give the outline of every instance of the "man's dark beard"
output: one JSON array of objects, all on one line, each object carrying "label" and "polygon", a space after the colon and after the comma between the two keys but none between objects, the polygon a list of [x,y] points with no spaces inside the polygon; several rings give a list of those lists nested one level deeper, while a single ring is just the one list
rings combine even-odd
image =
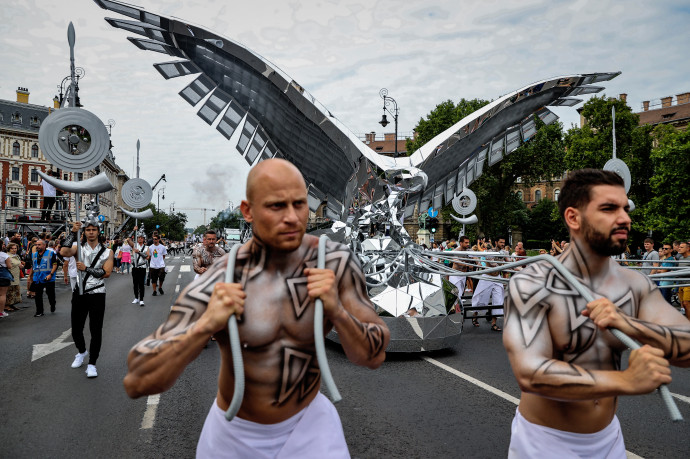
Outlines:
[{"label": "man's dark beard", "polygon": [[613,240],[612,237],[613,233],[622,229],[629,231],[629,227],[617,227],[612,230],[608,236],[605,235],[594,228],[585,222],[583,222],[584,230],[584,238],[594,251],[605,256],[619,255],[625,251],[627,243],[627,239],[619,242]]}]

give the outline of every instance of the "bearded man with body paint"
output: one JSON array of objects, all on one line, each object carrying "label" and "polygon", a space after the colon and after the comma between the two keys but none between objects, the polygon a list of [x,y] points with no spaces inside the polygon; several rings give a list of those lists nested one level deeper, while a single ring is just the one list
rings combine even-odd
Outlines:
[{"label": "bearded man with body paint", "polygon": [[[208,415],[197,448],[197,457],[350,457],[335,407],[319,391],[321,377],[314,346],[314,300],[321,297],[324,307],[325,333],[335,327],[348,358],[356,364],[376,369],[384,360],[390,333],[367,296],[364,277],[356,258],[345,245],[328,242],[326,249],[326,269],[316,269],[318,238],[304,234],[309,212],[305,182],[299,170],[286,160],[272,159],[260,163],[251,170],[247,179],[246,199],[240,204],[244,218],[252,224],[253,238],[238,251],[235,268],[236,283],[223,283],[228,256],[221,258],[185,289],[174,305],[167,321],[130,351],[128,361],[129,371],[123,382],[130,397],[160,393],[171,387],[187,365],[198,356],[213,334],[222,352],[217,397]],[[237,415],[230,423],[223,418],[233,396],[234,379],[227,324],[231,314],[239,315],[239,332],[244,362],[246,387],[243,402]]]},{"label": "bearded man with body paint", "polygon": [[[587,457],[626,458],[625,448],[616,412],[618,396],[650,393],[661,385],[671,383],[670,365],[690,367],[690,322],[665,301],[656,285],[640,273],[620,266],[609,257],[624,252],[631,223],[627,198],[622,179],[614,172],[586,169],[570,173],[559,195],[559,211],[570,232],[571,242],[559,259],[598,299],[588,304],[547,262],[534,263],[513,276],[509,285],[503,339],[513,371],[522,392],[521,400],[512,424],[509,457]],[[630,353],[628,369],[621,370],[621,354],[627,348],[608,331],[609,327],[616,328],[644,345]]]}]

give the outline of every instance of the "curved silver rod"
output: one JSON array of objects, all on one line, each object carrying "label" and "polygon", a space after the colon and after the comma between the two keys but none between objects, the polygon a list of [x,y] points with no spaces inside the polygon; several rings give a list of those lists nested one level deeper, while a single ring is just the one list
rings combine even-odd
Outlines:
[{"label": "curved silver rod", "polygon": [[[553,256],[545,254],[531,257],[527,259],[507,264],[497,267],[474,271],[473,275],[490,273],[500,271],[513,267],[520,266],[539,261],[545,261],[551,265],[568,281],[588,303],[594,301],[593,295]],[[668,387],[664,384],[658,388],[660,395],[666,406],[671,418],[675,422],[683,421],[683,417],[671,395]],[[640,345],[633,339],[629,337],[619,330],[613,328],[609,328],[612,334],[632,350],[639,349]]]},{"label": "curved silver rod", "polygon": [[[322,377],[328,391],[334,403],[339,402],[342,398],[333,379],[327,360],[325,348],[325,339],[323,329],[324,318],[323,301],[318,297],[315,301],[314,322],[314,337],[317,359],[321,372]],[[317,255],[317,269],[325,269],[325,256],[326,250],[325,246],[328,238],[326,235],[321,235],[319,239]]]},{"label": "curved silver rod", "polygon": [[125,209],[120,206],[119,207],[124,214],[127,215],[132,218],[137,219],[145,219],[153,217],[154,215],[151,209],[147,209],[143,211],[139,212],[134,212],[125,210]]},{"label": "curved silver rod", "polygon": [[63,180],[50,176],[41,171],[37,171],[38,175],[42,177],[43,180],[59,189],[67,192],[85,194],[95,194],[109,191],[115,188],[109,180],[105,172],[102,172],[94,177],[81,181],[76,182]]},{"label": "curved silver rod", "polygon": [[473,224],[478,222],[478,218],[476,215],[472,215],[468,217],[464,218],[461,218],[456,216],[451,213],[450,212],[450,217],[454,219],[456,221],[462,224]]},{"label": "curved silver rod", "polygon": [[[225,414],[225,418],[230,422],[239,410],[242,404],[245,386],[243,360],[236,315],[232,314],[228,321],[228,327],[230,340],[230,344],[233,361],[233,366],[235,383],[234,388],[233,397],[229,406]],[[228,259],[225,275],[225,283],[234,283],[234,271],[236,256],[237,252],[242,244],[235,244],[231,249]]]}]

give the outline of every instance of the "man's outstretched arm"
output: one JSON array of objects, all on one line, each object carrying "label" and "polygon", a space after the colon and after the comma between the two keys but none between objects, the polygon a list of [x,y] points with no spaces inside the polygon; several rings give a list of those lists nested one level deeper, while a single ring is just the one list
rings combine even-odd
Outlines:
[{"label": "man's outstretched arm", "polygon": [[124,380],[124,387],[131,398],[160,393],[171,387],[187,365],[197,357],[212,335],[227,326],[227,322],[231,314],[242,314],[244,304],[244,293],[239,284],[226,284],[217,281],[222,281],[227,259],[221,259],[210,268],[211,275],[193,281],[180,295],[166,321],[156,331],[134,346],[128,356],[128,372]]}]

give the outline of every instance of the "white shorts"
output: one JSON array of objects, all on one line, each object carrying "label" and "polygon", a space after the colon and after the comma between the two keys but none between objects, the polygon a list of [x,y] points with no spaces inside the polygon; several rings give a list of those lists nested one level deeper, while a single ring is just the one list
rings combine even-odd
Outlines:
[{"label": "white shorts", "polygon": [[582,458],[603,459],[626,459],[626,452],[623,437],[618,418],[615,416],[610,424],[599,432],[588,434],[573,433],[535,424],[527,421],[517,409],[511,427],[511,438],[508,455],[508,459],[545,458],[557,457],[561,459],[578,459]]},{"label": "white shorts", "polygon": [[462,297],[464,293],[466,285],[466,279],[468,279],[464,276],[449,276],[448,281],[454,285],[458,288],[458,299],[460,300]]},{"label": "white shorts", "polygon": [[[501,308],[494,308],[491,310],[493,315],[500,315],[504,314],[502,306],[504,302],[504,285],[499,282],[494,282],[484,279],[480,279],[475,288],[472,300],[472,307],[489,305],[489,299],[491,299],[491,304],[495,306],[501,306]],[[486,314],[486,311],[476,310],[475,312]]]},{"label": "white shorts", "polygon": [[262,424],[249,421],[236,417],[229,422],[224,418],[225,414],[214,401],[205,422],[198,442],[196,455],[197,459],[208,458],[248,458],[252,459],[285,458],[350,458],[339,416],[333,405],[320,391],[316,397],[307,407],[287,420],[274,424]]}]

